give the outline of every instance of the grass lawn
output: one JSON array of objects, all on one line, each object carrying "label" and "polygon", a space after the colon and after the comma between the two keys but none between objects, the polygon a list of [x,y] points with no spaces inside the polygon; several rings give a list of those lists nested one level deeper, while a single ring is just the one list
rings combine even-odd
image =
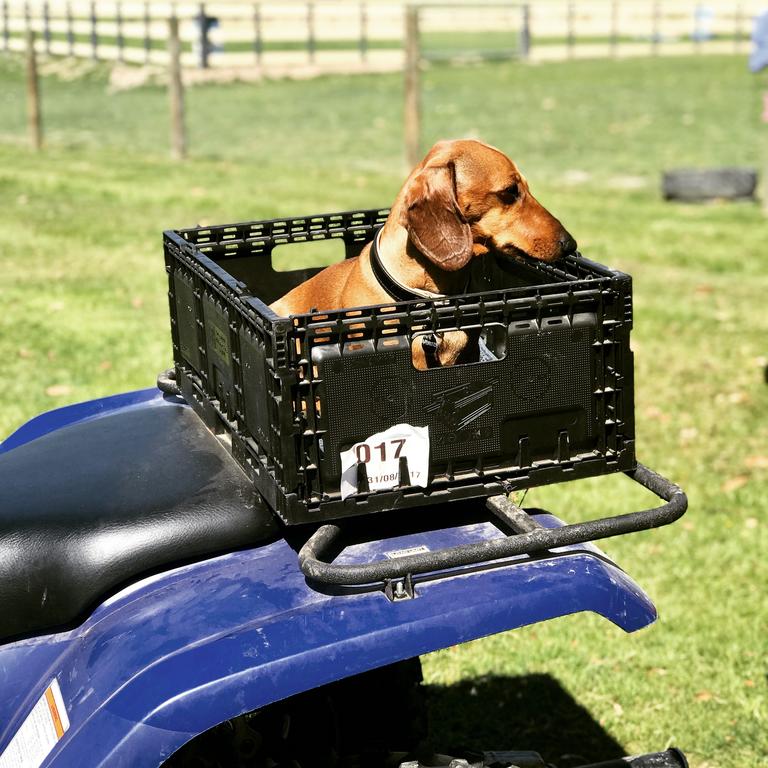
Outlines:
[{"label": "grass lawn", "polygon": [[[504,149],[521,165],[538,197],[565,222],[586,255],[634,275],[637,443],[640,460],[680,483],[690,495],[690,513],[675,526],[606,542],[604,547],[646,588],[660,609],[659,623],[630,637],[593,615],[580,615],[475,642],[425,658],[425,673],[434,693],[441,734],[486,746],[538,749],[555,762],[566,750],[594,760],[607,757],[563,702],[571,696],[600,730],[630,754],[679,744],[698,768],[749,768],[768,765],[767,649],[768,389],[762,375],[768,355],[766,221],[754,204],[671,205],[659,199],[660,172],[672,166],[758,165],[768,132],[759,122],[759,88],[742,59],[706,57],[539,65],[493,64],[457,69],[431,67],[424,76],[425,150],[436,138],[474,134]],[[165,228],[385,205],[392,200],[405,173],[401,152],[401,79],[397,75],[198,87],[188,92],[190,161],[177,165],[168,160],[167,94],[155,86],[110,95],[106,71],[98,66],[76,80],[46,76],[43,87],[47,150],[35,155],[25,145],[23,71],[17,58],[0,57],[0,355],[0,436],[44,409],[152,384],[156,372],[171,362],[160,232]],[[620,476],[530,491],[525,503],[549,508],[567,518],[632,509],[651,501]],[[449,691],[465,692],[462,713],[445,704]],[[466,723],[482,708],[479,725],[467,734]],[[539,698],[532,702],[515,698],[525,688]]]}]

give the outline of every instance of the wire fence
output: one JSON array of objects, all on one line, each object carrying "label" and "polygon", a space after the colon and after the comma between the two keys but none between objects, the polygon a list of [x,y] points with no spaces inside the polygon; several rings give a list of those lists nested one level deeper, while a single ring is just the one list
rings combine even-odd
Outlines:
[{"label": "wire fence", "polygon": [[[56,0],[38,1],[0,0],[0,51],[24,51],[26,31],[35,31],[37,53],[139,64],[168,64],[168,18],[178,18],[182,61],[184,68],[260,68],[266,71],[310,66],[322,71],[394,70],[403,67],[406,5],[389,2],[178,3],[90,0]],[[418,5],[422,57],[428,60],[459,61],[518,58],[536,59],[686,53],[746,53],[753,18],[764,3],[759,0],[699,3],[676,0],[541,0],[537,2],[430,3]]]},{"label": "wire fence", "polygon": [[[402,66],[404,17],[402,5],[363,3],[200,4],[178,4],[121,2],[51,2],[16,4],[9,0],[0,1],[0,46],[3,50],[23,51],[26,30],[36,32],[38,53],[142,64],[167,64],[168,18],[178,18],[184,67],[243,67],[297,64],[370,64],[373,69],[388,64]],[[515,4],[489,3],[482,6],[431,6],[423,10],[425,54],[433,58],[468,57],[511,57],[519,54],[521,27],[521,7]]]},{"label": "wire fence", "polygon": [[[160,65],[168,74],[171,143],[174,158],[183,159],[188,152],[183,88],[191,79],[191,68],[199,72],[221,72],[222,67],[256,69],[259,74],[277,61],[288,73],[302,62],[321,71],[352,71],[350,61],[368,68],[375,52],[387,54],[386,68],[405,72],[403,122],[406,156],[411,166],[418,160],[421,134],[421,75],[425,61],[460,61],[518,57],[523,58],[587,55],[604,56],[719,51],[740,52],[749,38],[754,8],[732,3],[717,16],[710,7],[695,6],[692,17],[677,2],[675,12],[665,15],[662,0],[646,3],[610,0],[598,7],[611,10],[608,19],[596,16],[597,2],[566,2],[566,17],[548,16],[545,24],[530,4],[490,2],[472,5],[377,5],[358,2],[354,18],[347,3],[193,5],[122,2],[108,3],[24,3],[20,17],[9,0],[0,0],[0,41],[5,51],[25,51],[27,66],[27,109],[29,142],[38,151],[43,145],[43,108],[38,79],[37,58],[42,54]],[[631,17],[634,33],[629,36],[620,22]],[[563,5],[550,0],[550,11]],[[634,16],[621,15],[631,6]]]}]

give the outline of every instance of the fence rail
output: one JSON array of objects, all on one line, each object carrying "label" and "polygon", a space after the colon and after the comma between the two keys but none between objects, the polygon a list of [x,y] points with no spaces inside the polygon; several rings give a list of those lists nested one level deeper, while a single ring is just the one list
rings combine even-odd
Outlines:
[{"label": "fence rail", "polygon": [[[312,65],[321,70],[366,69],[398,69],[403,66],[406,5],[369,0],[363,2],[201,3],[65,0],[0,0],[0,50],[24,51],[27,30],[35,32],[38,53],[144,64],[168,64],[168,18],[178,18],[183,64],[186,68],[275,68]],[[679,0],[541,0],[535,3],[438,3],[418,4],[422,53],[426,59],[551,58],[675,53],[746,52],[753,17],[765,0],[686,2]]]},{"label": "fence rail", "polygon": [[[229,67],[327,61],[371,62],[374,66],[388,61],[402,67],[404,14],[402,6],[365,3],[204,4],[113,2],[42,2],[22,4],[0,0],[0,49],[22,51],[27,30],[36,31],[38,53],[140,63],[167,63],[168,18],[178,18],[182,45],[182,61],[186,67]],[[519,48],[520,10],[518,5],[489,3],[474,8],[433,6],[423,10],[425,39],[432,42],[432,56],[472,53],[471,47],[488,47],[482,36],[489,29],[495,30],[493,55],[516,56]]]}]

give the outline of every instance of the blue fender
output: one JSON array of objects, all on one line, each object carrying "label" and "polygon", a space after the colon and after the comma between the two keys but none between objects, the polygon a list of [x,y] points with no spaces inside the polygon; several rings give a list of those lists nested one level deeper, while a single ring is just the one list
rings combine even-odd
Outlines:
[{"label": "blue fender", "polygon": [[100,417],[127,408],[149,404],[162,405],[164,400],[160,391],[155,388],[148,388],[66,406],[40,414],[24,424],[0,443],[0,453],[6,452],[49,433],[75,423]]},{"label": "blue fender", "polygon": [[[42,765],[47,766],[156,766],[191,738],[223,721],[287,697],[351,675],[484,636],[580,611],[594,611],[630,633],[655,620],[654,605],[635,582],[591,544],[562,549],[546,558],[513,557],[484,570],[465,569],[416,579],[416,598],[392,602],[381,592],[324,593],[308,585],[298,567],[296,551],[282,538],[265,545],[204,560],[155,575],[128,586],[101,604],[81,625],[72,630],[0,645],[0,755],[53,678],[58,681],[71,725]],[[417,546],[436,549],[502,535],[490,522],[403,536],[349,548],[338,559],[350,563],[386,557],[386,553]],[[163,407],[164,400],[150,390],[46,415],[15,432],[13,446],[79,418],[96,418],[117,408]],[[539,517],[544,525],[561,525],[555,517]]]}]

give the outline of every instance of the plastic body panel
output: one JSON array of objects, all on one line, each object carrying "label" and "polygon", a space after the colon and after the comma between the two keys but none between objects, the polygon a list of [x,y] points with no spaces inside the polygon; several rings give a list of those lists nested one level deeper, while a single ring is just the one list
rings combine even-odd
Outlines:
[{"label": "plastic body panel", "polygon": [[0,443],[0,454],[70,424],[93,418],[122,409],[144,404],[163,405],[163,395],[157,388],[153,387],[70,405],[40,414],[21,426]]},{"label": "plastic body panel", "polygon": [[[579,611],[594,611],[629,632],[653,622],[656,610],[642,590],[622,571],[588,544],[542,559],[515,558],[481,571],[471,569],[416,579],[416,599],[391,603],[381,591],[325,594],[310,587],[299,570],[295,549],[282,540],[168,571],[129,586],[99,606],[83,624],[70,631],[0,645],[0,753],[54,675],[61,687],[72,726],[43,765],[64,766],[155,766],[193,736],[231,717],[333,680],[476,638]],[[431,531],[349,548],[339,559],[349,562],[366,561],[415,546],[438,548],[501,535],[488,523]],[[79,412],[86,419],[119,407],[152,408],[151,390],[131,406],[119,398],[85,405]],[[74,411],[47,416],[48,428],[70,422]],[[541,516],[544,525],[559,525],[555,518]]]},{"label": "plastic body panel", "polygon": [[[417,598],[392,604],[381,592],[331,596],[312,591],[298,571],[295,552],[283,541],[261,548],[212,559],[133,587],[98,609],[90,619],[73,632],[23,641],[0,648],[0,688],[8,693],[0,704],[1,750],[53,675],[59,679],[72,727],[51,756],[51,766],[154,766],[196,734],[241,713],[346,676],[462,642],[577,611],[594,610],[629,631],[645,626],[656,616],[646,596],[621,570],[590,553],[584,552],[416,584]],[[478,531],[451,531],[434,535],[444,545],[477,535]],[[417,545],[409,540],[388,544],[394,548]]]},{"label": "plastic body panel", "polygon": [[[467,295],[319,312],[280,319],[266,306],[312,272],[276,272],[271,265],[272,248],[310,240],[337,239],[344,242],[348,257],[356,255],[386,218],[387,210],[373,210],[165,232],[164,239],[175,362],[182,391],[211,429],[231,433],[234,457],[244,466],[267,503],[289,524],[318,522],[396,508],[422,508],[432,504],[502,493],[502,480],[520,488],[635,468],[633,362],[629,343],[632,319],[631,277],[580,257],[567,257],[554,266],[536,262],[501,264],[492,259],[474,268]],[[406,468],[401,469],[401,483],[394,491],[360,492],[342,500],[339,485],[339,452],[402,421],[431,430],[429,488],[408,486]],[[459,329],[475,336],[492,328],[497,360],[419,371],[411,364],[411,343],[421,335]]]}]

